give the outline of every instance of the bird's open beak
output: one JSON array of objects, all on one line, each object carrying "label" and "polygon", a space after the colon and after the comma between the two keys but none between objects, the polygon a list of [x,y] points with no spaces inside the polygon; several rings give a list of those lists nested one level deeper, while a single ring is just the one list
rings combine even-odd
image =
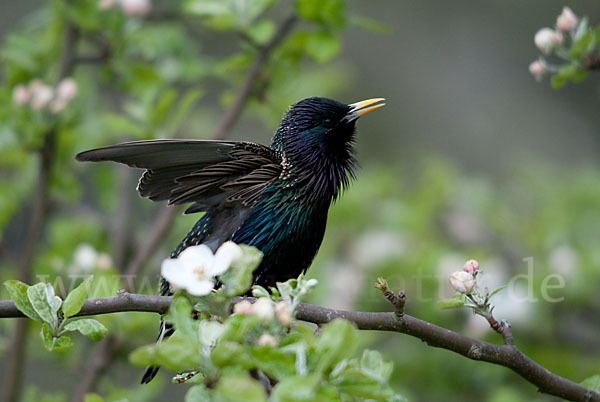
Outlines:
[{"label": "bird's open beak", "polygon": [[386,104],[382,102],[386,100],[383,98],[374,98],[370,99],[347,105],[351,108],[344,119],[348,121],[352,121],[357,119],[363,115],[381,107]]}]

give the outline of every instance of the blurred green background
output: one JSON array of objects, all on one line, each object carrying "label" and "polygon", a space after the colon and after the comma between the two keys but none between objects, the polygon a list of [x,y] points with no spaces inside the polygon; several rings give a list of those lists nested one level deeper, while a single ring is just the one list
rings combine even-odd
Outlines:
[{"label": "blurred green background", "polygon": [[[435,301],[452,295],[446,277],[471,257],[479,260],[489,287],[501,285],[518,273],[528,273],[525,258],[533,258],[533,292],[538,302],[521,302],[504,292],[495,298],[497,318],[510,320],[517,345],[545,368],[577,382],[600,372],[599,269],[600,265],[599,78],[592,73],[584,83],[553,91],[547,82],[537,83],[526,68],[538,55],[532,37],[542,26],[551,26],[565,4],[594,23],[600,22],[600,3],[593,1],[350,1],[343,3],[349,20],[339,26],[316,27],[303,20],[296,29],[308,36],[285,43],[261,76],[260,84],[230,138],[267,143],[288,105],[307,96],[328,96],[348,103],[372,97],[386,97],[388,105],[360,121],[357,147],[362,168],[346,195],[332,207],[323,246],[309,273],[321,282],[310,302],[330,307],[376,311],[389,311],[389,306],[373,287],[376,277],[385,276],[393,287],[407,290],[407,313],[468,335],[500,343],[483,319],[462,311],[441,310]],[[34,272],[51,278],[91,272],[112,279],[149,235],[155,218],[165,207],[137,197],[135,186],[139,173],[118,166],[75,164],[73,157],[76,152],[125,140],[169,137],[210,138],[255,55],[241,36],[187,10],[182,17],[171,13],[194,1],[153,1],[150,15],[130,18],[117,10],[98,11],[96,2],[82,0],[70,17],[117,44],[107,65],[78,67],[74,75],[79,96],[58,118],[60,136],[51,183],[50,213],[34,263]],[[53,118],[16,107],[11,99],[14,86],[37,78],[54,80],[62,35],[60,2],[4,1],[0,6],[0,33],[3,42],[0,99],[0,280],[17,277],[16,262],[25,240],[36,176],[35,149]],[[363,331],[362,344],[383,352],[385,358],[395,362],[394,387],[412,401],[552,401],[509,370],[464,358],[403,335]],[[183,387],[171,384],[165,369],[150,386],[137,386],[141,370],[128,364],[127,353],[137,346],[153,342],[158,324],[154,314],[122,313],[100,318],[120,342],[114,359],[95,388],[110,400],[151,401],[182,399]],[[23,400],[63,401],[71,398],[93,353],[94,343],[82,338],[66,353],[47,353],[38,338],[39,327],[32,325],[25,369]],[[180,216],[145,268],[152,292],[160,264],[198,217]],[[561,274],[567,285],[547,293],[565,300],[551,304],[541,299],[541,282],[552,273]],[[0,320],[0,355],[6,354],[15,320]],[[264,19],[278,23],[292,6],[284,1],[268,11]],[[332,40],[310,39],[314,32],[332,32]],[[259,41],[273,27],[248,31]],[[86,54],[94,53],[93,39],[79,49]],[[102,291],[110,295],[123,285],[113,280],[114,288]],[[522,281],[519,295],[528,290]]]}]

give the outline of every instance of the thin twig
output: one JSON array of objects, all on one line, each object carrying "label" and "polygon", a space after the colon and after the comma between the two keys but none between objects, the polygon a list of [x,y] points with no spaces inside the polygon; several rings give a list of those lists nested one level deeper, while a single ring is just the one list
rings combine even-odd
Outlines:
[{"label": "thin twig", "polygon": [[246,103],[252,94],[253,86],[258,76],[267,62],[274,49],[283,41],[291,31],[297,20],[296,15],[290,15],[280,24],[270,41],[260,48],[254,61],[249,69],[245,78],[232,104],[223,117],[215,133],[214,138],[221,139],[225,139],[231,134],[231,130],[240,117]]},{"label": "thin twig", "polygon": [[[318,324],[324,324],[340,317],[354,323],[358,329],[396,332],[406,334],[420,339],[429,345],[451,351],[474,360],[484,361],[509,368],[537,387],[542,392],[573,401],[600,402],[600,394],[553,373],[544,368],[511,345],[499,345],[471,338],[411,316],[405,313],[400,322],[394,312],[358,312],[332,309],[301,303],[296,310],[296,317],[301,320]],[[163,314],[167,311],[172,300],[171,296],[155,296],[121,293],[117,296],[86,300],[78,316],[83,316],[132,311],[142,311]],[[22,313],[17,310],[12,300],[1,300],[0,305],[0,318],[13,317],[23,317]],[[251,302],[255,298],[248,298]]]}]

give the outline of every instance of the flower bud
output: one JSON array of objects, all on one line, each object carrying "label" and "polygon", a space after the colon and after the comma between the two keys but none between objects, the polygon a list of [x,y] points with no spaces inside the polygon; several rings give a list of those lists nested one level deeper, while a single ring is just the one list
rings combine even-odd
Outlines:
[{"label": "flower bud", "polygon": [[150,0],[120,0],[121,6],[123,10],[127,15],[134,16],[144,16],[148,14],[151,10],[152,6],[151,5]]},{"label": "flower bud", "polygon": [[534,38],[534,42],[540,51],[545,54],[550,54],[554,48],[562,43],[563,37],[561,33],[553,30],[549,28],[541,28],[536,34]]},{"label": "flower bud", "polygon": [[561,14],[558,16],[556,24],[557,29],[564,32],[569,32],[573,31],[576,27],[579,21],[578,17],[577,17],[569,7],[564,7]]},{"label": "flower bud", "polygon": [[26,104],[29,100],[30,98],[30,94],[28,89],[23,85],[17,85],[13,90],[13,102],[18,105],[22,105]]},{"label": "flower bud", "polygon": [[450,283],[454,290],[460,293],[469,293],[472,291],[474,284],[474,277],[470,273],[463,271],[457,271],[451,274],[449,279]]},{"label": "flower bud", "polygon": [[532,62],[529,66],[529,72],[538,80],[542,78],[546,72],[546,68],[544,64],[544,63],[539,60],[537,60]]},{"label": "flower bud", "polygon": [[309,288],[313,288],[313,287],[317,286],[319,280],[312,278],[306,282],[306,286]]},{"label": "flower bud", "polygon": [[281,301],[276,304],[275,308],[275,312],[277,319],[281,325],[288,326],[291,324],[292,319],[289,307],[288,306],[285,302]]},{"label": "flower bud", "polygon": [[260,297],[252,306],[251,313],[257,316],[263,322],[268,322],[274,319],[274,315],[273,302],[269,298],[265,297]]},{"label": "flower bud", "polygon": [[56,94],[57,98],[66,102],[67,102],[75,98],[77,94],[77,86],[74,80],[70,78],[66,78],[61,80],[58,85],[56,89]]},{"label": "flower bud", "polygon": [[466,261],[463,267],[463,270],[468,273],[473,274],[479,270],[479,264],[477,260],[472,259],[467,261]]},{"label": "flower bud", "polygon": [[250,313],[252,309],[252,303],[251,303],[247,300],[242,300],[234,305],[233,309],[233,313],[238,314],[245,315],[250,314]]},{"label": "flower bud", "polygon": [[39,80],[35,80],[30,83],[29,88],[31,99],[31,106],[34,110],[38,110],[42,109],[47,106],[54,96],[54,92],[52,88]]},{"label": "flower bud", "polygon": [[261,346],[265,346],[266,345],[274,347],[277,346],[277,340],[272,335],[268,334],[262,334],[258,339],[257,343]]}]

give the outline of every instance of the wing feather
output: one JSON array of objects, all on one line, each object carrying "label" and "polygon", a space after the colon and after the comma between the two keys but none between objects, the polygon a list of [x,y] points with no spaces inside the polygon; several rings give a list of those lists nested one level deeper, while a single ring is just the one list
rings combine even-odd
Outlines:
[{"label": "wing feather", "polygon": [[264,189],[274,180],[279,177],[282,171],[281,158],[278,153],[262,145],[246,142],[198,140],[153,140],[130,142],[83,152],[76,156],[77,161],[114,161],[134,167],[146,169],[138,184],[138,193],[155,201],[168,200],[169,204],[193,203],[185,213],[199,212],[223,203],[251,206],[256,202]]}]

